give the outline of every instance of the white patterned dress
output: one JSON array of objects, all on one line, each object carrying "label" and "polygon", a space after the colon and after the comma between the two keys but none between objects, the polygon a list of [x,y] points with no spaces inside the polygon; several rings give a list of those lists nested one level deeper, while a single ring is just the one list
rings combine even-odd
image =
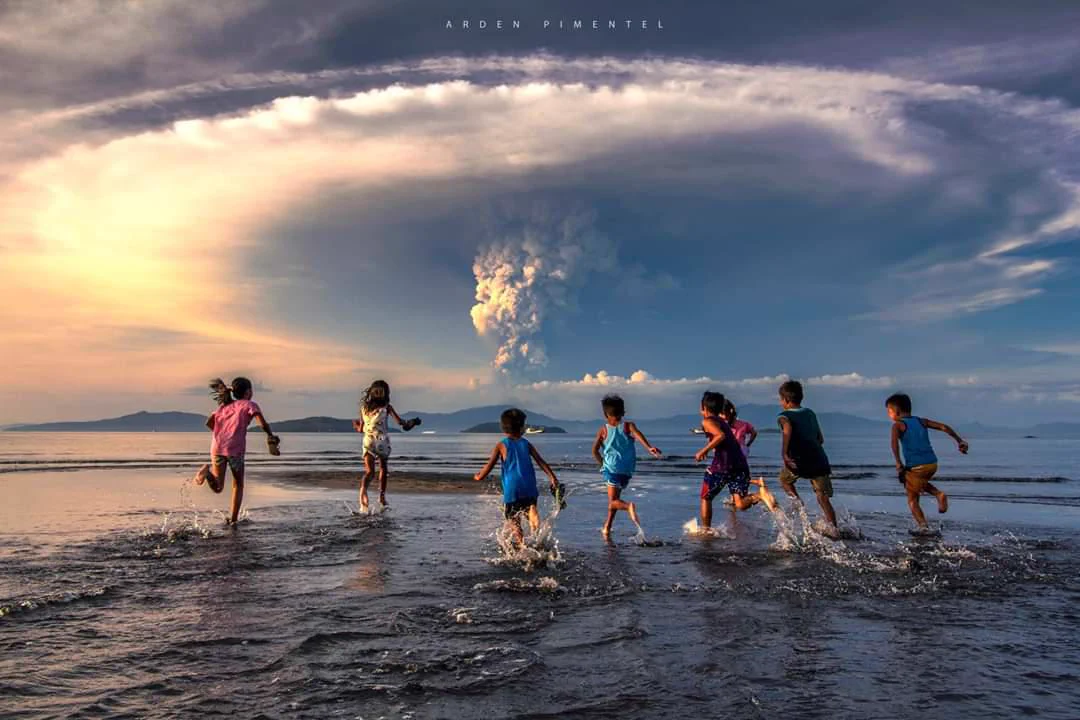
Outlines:
[{"label": "white patterned dress", "polygon": [[378,458],[388,459],[391,452],[391,444],[388,429],[388,412],[386,406],[369,411],[362,411],[362,415],[364,431],[363,450],[365,455],[372,455]]}]

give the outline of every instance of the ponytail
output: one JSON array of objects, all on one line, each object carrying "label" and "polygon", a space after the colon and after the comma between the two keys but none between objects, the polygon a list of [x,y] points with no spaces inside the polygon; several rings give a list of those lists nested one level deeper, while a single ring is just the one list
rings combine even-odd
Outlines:
[{"label": "ponytail", "polygon": [[214,378],[209,382],[209,386],[211,397],[221,406],[230,404],[234,399],[232,393],[232,389],[220,378]]}]

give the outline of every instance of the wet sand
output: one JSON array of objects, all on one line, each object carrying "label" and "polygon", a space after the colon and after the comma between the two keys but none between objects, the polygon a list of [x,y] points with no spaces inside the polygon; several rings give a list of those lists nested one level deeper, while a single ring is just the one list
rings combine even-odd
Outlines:
[{"label": "wet sand", "polygon": [[[491,476],[483,482],[476,482],[471,475],[463,473],[448,473],[409,470],[390,473],[387,493],[430,493],[489,494],[501,491],[496,476]],[[255,479],[288,487],[333,489],[338,490],[358,490],[362,473],[354,471],[332,470],[283,469],[279,470],[260,470]],[[377,475],[369,487],[369,492],[378,490]]]}]

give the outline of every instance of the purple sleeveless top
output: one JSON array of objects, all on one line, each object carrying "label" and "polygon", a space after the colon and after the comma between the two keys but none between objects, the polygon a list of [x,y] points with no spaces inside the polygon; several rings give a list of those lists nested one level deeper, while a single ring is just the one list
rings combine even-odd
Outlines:
[{"label": "purple sleeveless top", "polygon": [[[724,439],[714,451],[714,455],[708,470],[709,474],[724,476],[749,474],[749,467],[745,456],[731,428],[726,421],[719,417],[711,417],[719,426],[724,435]],[[714,436],[706,430],[706,434],[711,440]]]}]

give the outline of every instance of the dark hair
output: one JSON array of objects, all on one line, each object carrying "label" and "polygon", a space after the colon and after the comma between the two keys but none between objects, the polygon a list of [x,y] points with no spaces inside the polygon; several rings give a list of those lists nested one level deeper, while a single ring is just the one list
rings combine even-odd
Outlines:
[{"label": "dark hair", "polygon": [[390,388],[388,383],[383,380],[376,380],[364,391],[361,402],[361,408],[362,412],[369,412],[375,409],[388,406],[390,399]]},{"label": "dark hair", "polygon": [[707,391],[702,394],[701,406],[705,409],[712,415],[719,415],[724,409],[726,400],[725,396],[721,393],[713,391]]},{"label": "dark hair", "polygon": [[625,405],[623,399],[619,396],[615,394],[610,394],[603,397],[602,402],[602,408],[605,417],[613,417],[617,419],[622,419],[625,415]]},{"label": "dark hair", "polygon": [[802,384],[794,380],[788,380],[779,386],[778,394],[781,399],[796,405],[801,405],[804,395]]},{"label": "dark hair", "polygon": [[522,433],[525,428],[527,416],[525,412],[517,408],[511,408],[504,411],[500,417],[500,423],[502,431],[507,434],[518,435]]},{"label": "dark hair", "polygon": [[221,378],[214,378],[209,383],[209,387],[211,391],[211,395],[220,406],[231,404],[235,399],[241,399],[249,390],[253,390],[253,385],[251,381],[244,377],[235,377],[230,385],[226,385]]},{"label": "dark hair", "polygon": [[912,405],[910,397],[906,394],[902,393],[895,393],[887,398],[885,402],[886,407],[893,407],[901,412],[910,414],[912,410]]},{"label": "dark hair", "polygon": [[737,409],[735,405],[729,400],[725,399],[724,407],[721,414],[729,418],[733,422],[737,417]]}]

